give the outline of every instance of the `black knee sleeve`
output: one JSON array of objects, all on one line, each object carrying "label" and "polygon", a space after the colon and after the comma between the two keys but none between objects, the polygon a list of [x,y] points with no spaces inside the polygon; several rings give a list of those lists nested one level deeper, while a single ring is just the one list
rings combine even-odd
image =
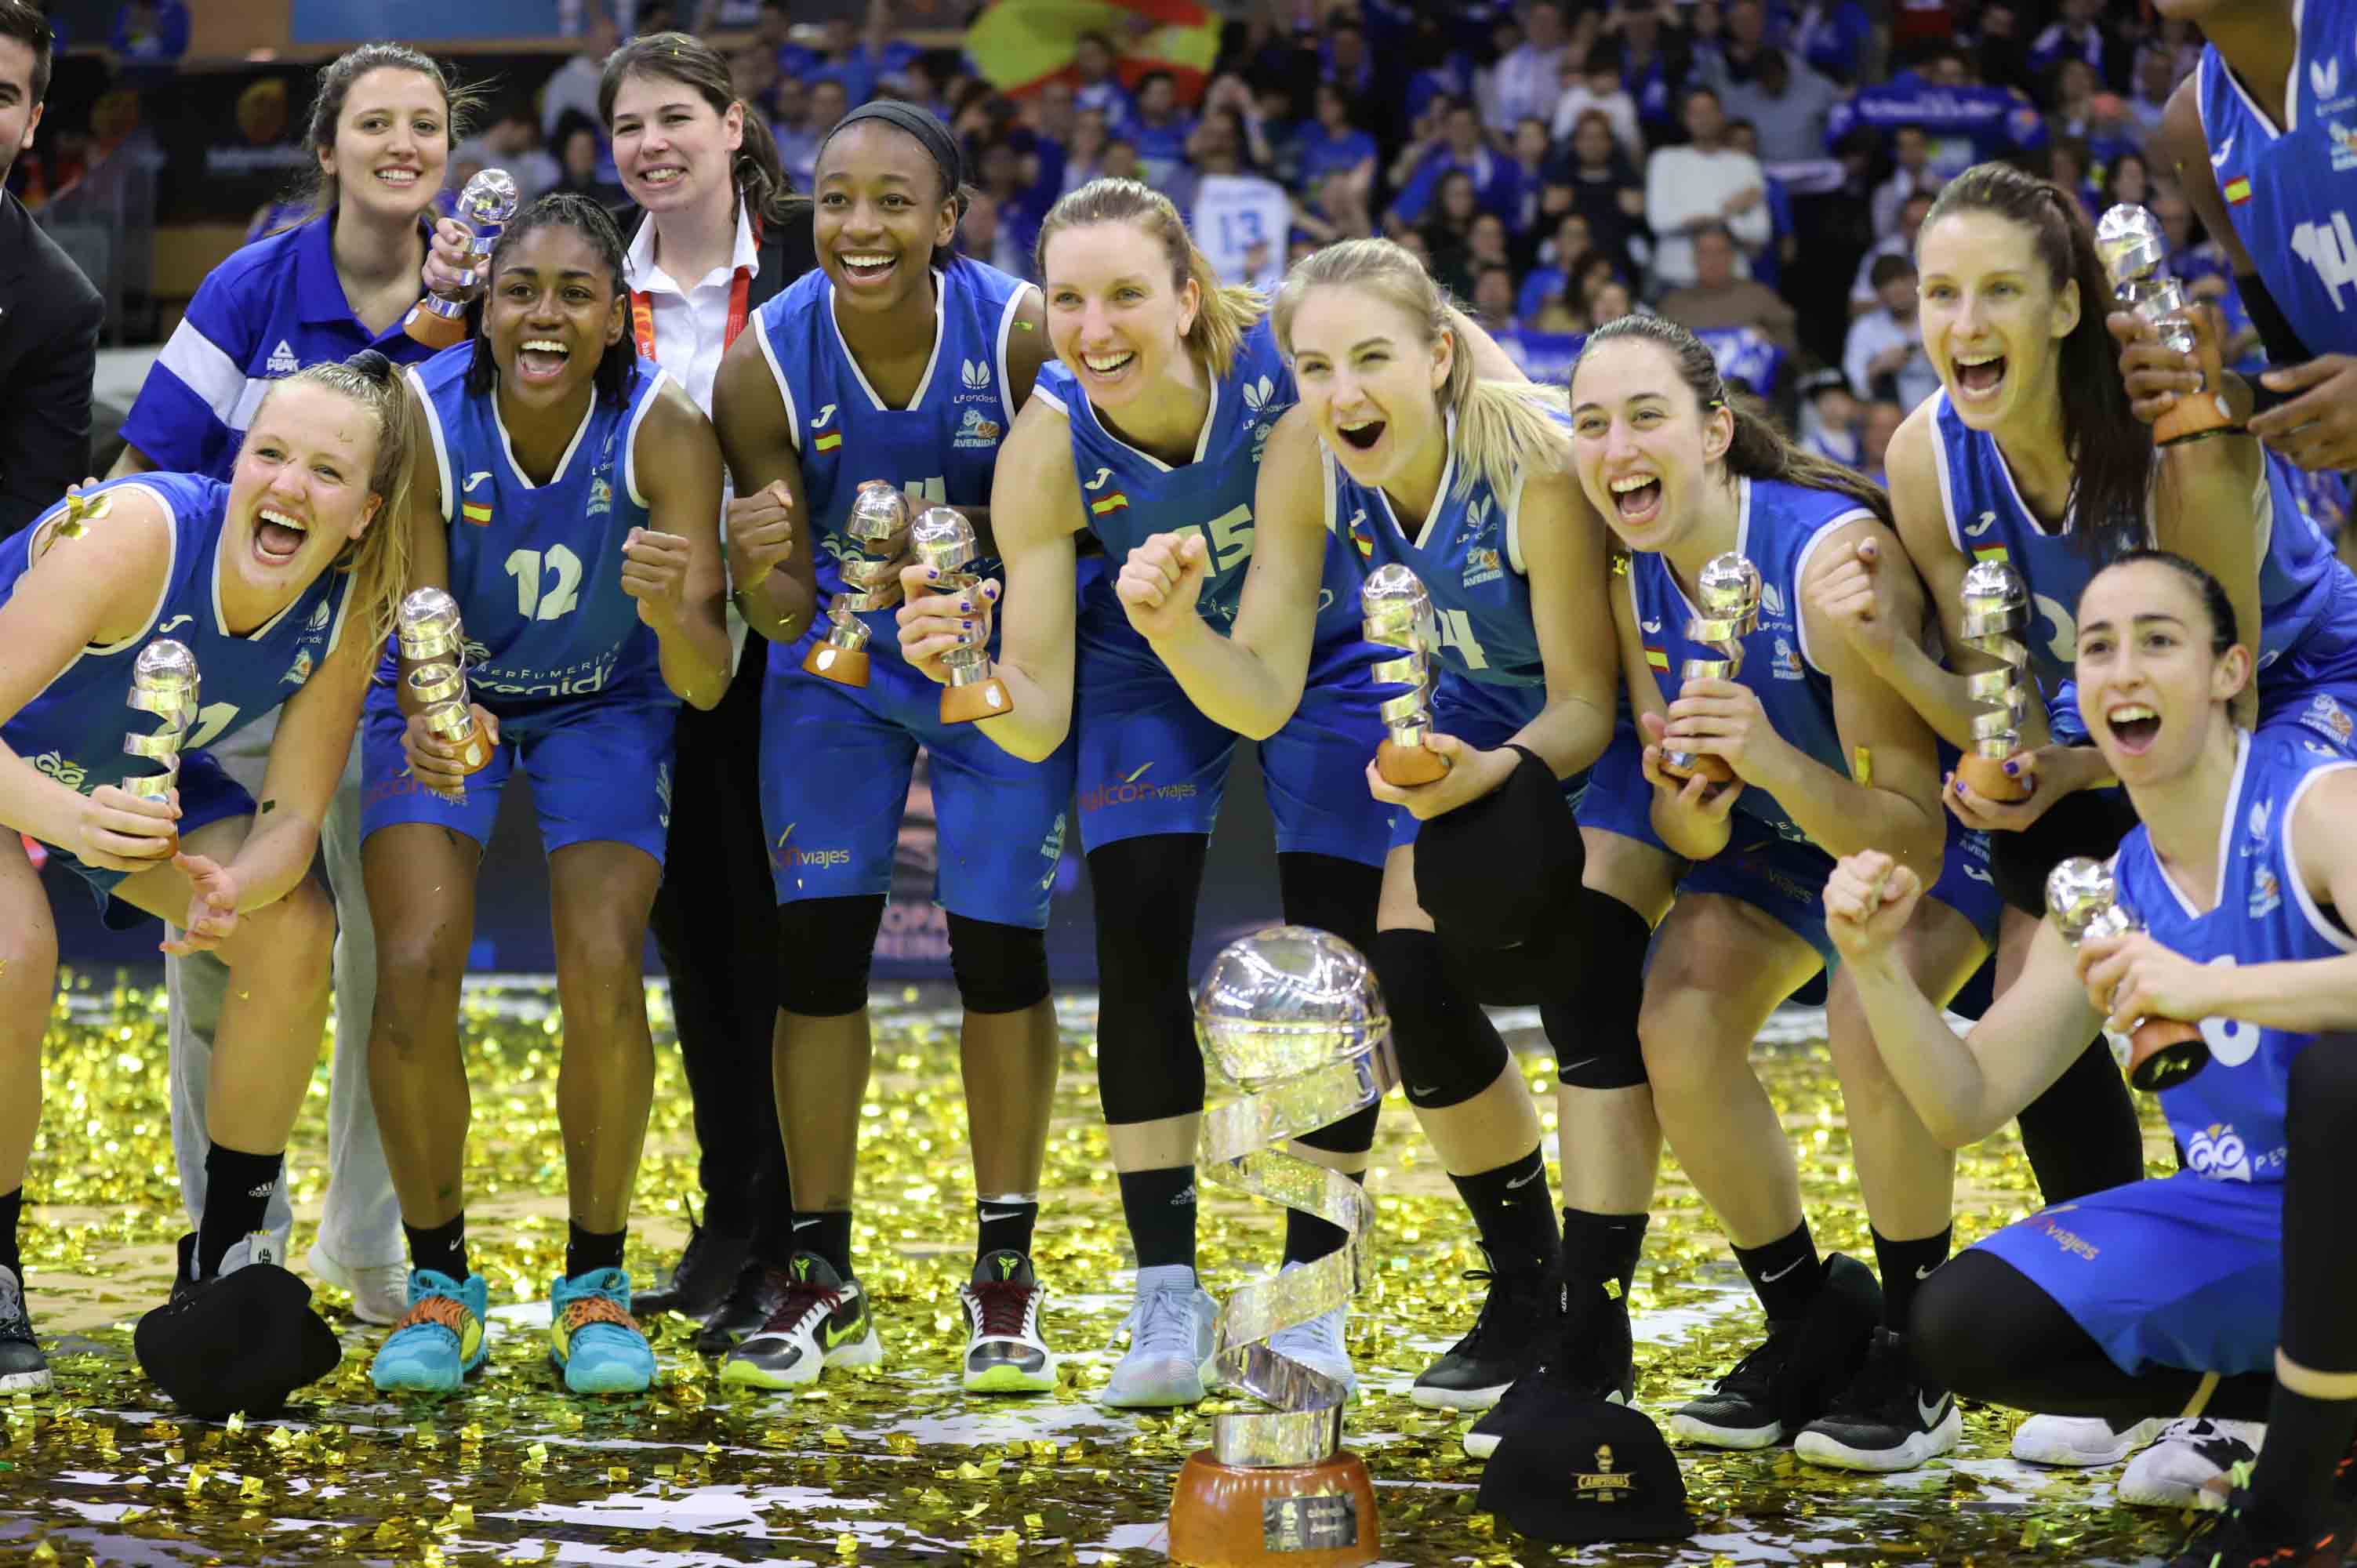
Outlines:
[{"label": "black knee sleeve", "polygon": [[837,1017],[858,1012],[866,1005],[870,963],[886,902],[885,894],[796,900],[778,906],[780,1005],[788,1012],[809,1017]]},{"label": "black knee sleeve", "polygon": [[1642,1000],[1642,975],[1652,930],[1641,916],[1612,896],[1582,886],[1576,909],[1586,936],[1576,985],[1541,1004],[1542,1024],[1557,1058],[1557,1081],[1571,1088],[1617,1090],[1642,1085],[1648,1080],[1637,1026]]},{"label": "black knee sleeve", "polygon": [[1297,1142],[1331,1153],[1360,1154],[1371,1150],[1377,1126],[1381,1106],[1378,1101],[1325,1127],[1299,1136]]},{"label": "black knee sleeve", "polygon": [[1100,995],[1098,1076],[1102,1110],[1112,1125],[1148,1122],[1199,1112],[1203,1105],[1204,1079],[1200,1052],[1194,1038],[1189,956],[1207,841],[1200,835],[1164,834],[1123,840],[1102,846],[1087,855],[1094,906]]},{"label": "black knee sleeve", "polygon": [[1286,923],[1326,930],[1340,938],[1371,960],[1378,939],[1375,927],[1382,879],[1382,868],[1334,856],[1305,852],[1286,852],[1276,856],[1282,908]]},{"label": "black knee sleeve", "polygon": [[1991,874],[1996,889],[2007,904],[2042,919],[2046,911],[2045,881],[2056,863],[2076,855],[2107,860],[2137,820],[2123,793],[2082,790],[2060,799],[2027,830],[1989,833]]},{"label": "black knee sleeve", "polygon": [[1403,1087],[1410,1102],[1420,1108],[1443,1108],[1465,1102],[1489,1087],[1510,1062],[1509,1050],[1484,1013],[1448,974],[1438,936],[1428,930],[1404,929],[1379,931],[1374,940],[1372,963],[1387,1005]]},{"label": "black knee sleeve", "polygon": [[1025,1010],[1048,997],[1050,988],[1043,931],[975,919],[947,911],[946,918],[952,971],[964,1009],[976,1014],[1005,1014]]},{"label": "black knee sleeve", "polygon": [[2357,1323],[2352,1323],[2347,1305],[2357,1284],[2357,1249],[2349,1242],[2357,1227],[2357,1171],[2349,1165],[2348,1151],[2357,1144],[2357,1035],[2321,1034],[2294,1060],[2289,1076],[2283,1244],[2284,1292],[2279,1341],[2286,1356],[2305,1369],[2335,1374],[2357,1370]]},{"label": "black knee sleeve", "polygon": [[2045,1203],[2064,1202],[2140,1179],[2144,1173],[2141,1131],[2134,1103],[2106,1042],[2099,1037],[2017,1118],[2024,1147]]}]

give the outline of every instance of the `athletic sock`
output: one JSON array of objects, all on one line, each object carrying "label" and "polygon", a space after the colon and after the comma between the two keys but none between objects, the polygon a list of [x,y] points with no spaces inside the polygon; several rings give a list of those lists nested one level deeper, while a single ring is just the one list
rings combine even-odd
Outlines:
[{"label": "athletic sock", "polygon": [[976,1260],[996,1251],[1010,1251],[1028,1256],[1039,1207],[1037,1194],[1020,1194],[978,1198]]},{"label": "athletic sock", "polygon": [[205,1163],[207,1188],[197,1248],[198,1278],[210,1279],[216,1273],[225,1255],[237,1241],[264,1227],[268,1204],[283,1171],[283,1153],[253,1154],[233,1150],[216,1143],[208,1151]]},{"label": "athletic sock", "polygon": [[568,1280],[602,1269],[621,1269],[623,1262],[627,1225],[609,1233],[594,1232],[585,1229],[576,1221],[568,1220],[568,1234],[565,1268]]},{"label": "athletic sock", "polygon": [[470,1275],[465,1231],[465,1216],[463,1210],[445,1224],[429,1228],[404,1226],[413,1270],[435,1272],[462,1284]]},{"label": "athletic sock", "polygon": [[2253,1498],[2260,1511],[2291,1534],[2304,1533],[2321,1521],[2331,1506],[2336,1468],[2357,1434],[2357,1400],[2320,1400],[2289,1391],[2277,1382],[2269,1400],[2266,1441],[2254,1469],[2250,1485]]},{"label": "athletic sock", "polygon": [[1633,1278],[1650,1219],[1647,1213],[1601,1214],[1566,1208],[1561,1212],[1563,1275],[1567,1301],[1575,1300],[1577,1291],[1603,1287],[1609,1282],[1620,1299],[1625,1298]]},{"label": "athletic sock", "polygon": [[851,1262],[852,1210],[848,1209],[794,1212],[791,1246],[797,1252],[811,1252],[825,1260],[841,1278],[847,1281],[854,1277]]},{"label": "athletic sock", "polygon": [[1824,1266],[1804,1220],[1789,1235],[1759,1248],[1733,1247],[1734,1252],[1771,1324],[1803,1316],[1823,1281]]},{"label": "athletic sock", "polygon": [[1946,1260],[1952,1245],[1952,1226],[1926,1239],[1893,1241],[1877,1230],[1871,1232],[1883,1295],[1883,1326],[1903,1335],[1907,1332],[1912,1305],[1921,1283]]},{"label": "athletic sock", "polygon": [[18,1226],[21,1214],[23,1191],[21,1186],[0,1196],[0,1267],[6,1267],[22,1280],[23,1270],[19,1251]]},{"label": "athletic sock", "polygon": [[1191,1269],[1195,1266],[1197,1205],[1195,1174],[1191,1166],[1179,1166],[1117,1173],[1125,1219],[1141,1269],[1178,1264]]},{"label": "athletic sock", "polygon": [[1545,1272],[1555,1262],[1558,1247],[1556,1221],[1541,1149],[1535,1145],[1522,1157],[1488,1171],[1450,1177],[1474,1219],[1492,1271],[1502,1276]]},{"label": "athletic sock", "polygon": [[[1318,1217],[1301,1210],[1288,1208],[1283,1258],[1285,1263],[1306,1263],[1340,1251],[1349,1242],[1349,1234],[1344,1229]],[[1363,1186],[1365,1174],[1361,1172],[1347,1174],[1351,1181]]]}]

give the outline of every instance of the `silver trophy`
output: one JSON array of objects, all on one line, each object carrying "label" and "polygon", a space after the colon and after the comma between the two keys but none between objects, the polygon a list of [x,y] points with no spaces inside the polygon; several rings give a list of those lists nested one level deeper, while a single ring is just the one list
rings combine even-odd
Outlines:
[{"label": "silver trophy", "polygon": [[[2106,863],[2078,855],[2056,864],[2046,882],[2047,906],[2059,931],[2074,948],[2086,940],[2126,936],[2144,929],[2142,922],[2118,900],[2114,870]],[[2197,1025],[2171,1019],[2145,1018],[2135,1021],[2125,1039],[2106,1032],[2115,1058],[2136,1089],[2155,1092],[2188,1079],[2208,1064],[2209,1051]]]},{"label": "silver trophy", "polygon": [[[486,168],[470,178],[455,202],[454,219],[469,231],[468,266],[460,285],[471,293],[499,236],[520,205],[520,193],[513,178],[503,170]],[[413,307],[404,322],[404,333],[414,340],[438,349],[450,347],[465,338],[466,295],[455,299],[429,292]]]},{"label": "silver trophy", "polygon": [[[1707,561],[1696,577],[1695,601],[1698,613],[1686,626],[1687,640],[1714,649],[1721,656],[1716,659],[1687,659],[1681,663],[1681,682],[1701,679],[1737,679],[1744,658],[1740,639],[1756,628],[1762,583],[1756,566],[1740,554],[1729,551]],[[1662,764],[1663,770],[1684,778],[1699,774],[1718,783],[1732,779],[1731,769],[1715,755],[1665,749]]]},{"label": "silver trophy", "polygon": [[401,657],[414,663],[405,679],[431,735],[457,750],[463,770],[470,776],[490,761],[490,746],[474,720],[468,688],[463,673],[465,644],[458,609],[451,596],[440,588],[426,586],[413,591],[401,602],[396,613],[396,641]]},{"label": "silver trophy", "polygon": [[2231,424],[2231,410],[2222,392],[2219,346],[2196,320],[2197,306],[2179,279],[2163,274],[2168,260],[2167,242],[2157,216],[2140,204],[2122,203],[2106,209],[2095,227],[2095,244],[2119,304],[2151,325],[2162,345],[2178,353],[2196,357],[2202,382],[2198,395],[2181,398],[2154,423],[2154,440],[2158,446],[2211,433]]},{"label": "silver trophy", "polygon": [[869,628],[856,615],[893,608],[901,598],[896,569],[909,538],[909,516],[906,499],[897,487],[883,479],[862,482],[843,526],[859,553],[838,564],[847,591],[835,596],[828,607],[828,634],[813,644],[802,663],[806,671],[846,685],[866,686],[869,671]]},{"label": "silver trophy", "polygon": [[[959,510],[937,505],[921,513],[911,529],[910,546],[916,559],[937,574],[932,580],[937,592],[944,596],[971,595],[981,580],[971,569],[979,553],[973,523]],[[939,716],[943,723],[963,723],[1011,713],[1011,701],[1003,682],[993,674],[985,638],[952,650],[941,658],[946,680],[940,700]]]},{"label": "silver trophy", "polygon": [[1433,660],[1438,639],[1437,618],[1426,588],[1408,567],[1397,563],[1382,565],[1369,575],[1361,591],[1365,640],[1402,650],[1402,656],[1375,663],[1370,674],[1376,683],[1407,688],[1382,703],[1379,711],[1388,733],[1377,750],[1376,764],[1382,778],[1394,786],[1406,787],[1433,782],[1449,771],[1448,758],[1426,749],[1424,737],[1432,730],[1432,705],[1437,682]]},{"label": "silver trophy", "polygon": [[2005,560],[1985,560],[1968,569],[1960,593],[1963,610],[1961,639],[1966,646],[1999,661],[2000,668],[1971,673],[1966,679],[1967,695],[1981,710],[1972,719],[1973,747],[1957,764],[1965,783],[1984,798],[1998,801],[2018,801],[2030,792],[2023,781],[2005,772],[2004,765],[2019,748],[2021,725],[2029,695],[2024,673],[2030,651],[2018,635],[2029,623],[2029,596],[2021,575]]},{"label": "silver trophy", "polygon": [[125,754],[159,763],[160,772],[124,778],[120,788],[132,796],[164,800],[177,785],[180,747],[195,722],[199,708],[199,673],[191,650],[176,639],[159,639],[144,647],[135,660],[127,706],[155,715],[163,722],[151,731],[127,733],[122,745]]},{"label": "silver trophy", "polygon": [[1377,1102],[1395,1079],[1388,1017],[1370,965],[1348,942],[1319,929],[1281,926],[1233,941],[1219,953],[1199,989],[1196,1032],[1208,1062],[1242,1093],[1204,1114],[1199,1161],[1200,1178],[1314,1215],[1341,1228],[1351,1239],[1340,1251],[1232,1291],[1217,1320],[1215,1348],[1221,1376],[1268,1408],[1219,1415],[1211,1447],[1187,1461],[1174,1496],[1169,1553],[1176,1562],[1233,1562],[1238,1541],[1262,1542],[1265,1531],[1374,1553],[1373,1498],[1362,1461],[1340,1450],[1346,1385],[1271,1349],[1271,1336],[1344,1305],[1363,1281],[1375,1208],[1359,1184],[1282,1149],[1284,1143]]}]

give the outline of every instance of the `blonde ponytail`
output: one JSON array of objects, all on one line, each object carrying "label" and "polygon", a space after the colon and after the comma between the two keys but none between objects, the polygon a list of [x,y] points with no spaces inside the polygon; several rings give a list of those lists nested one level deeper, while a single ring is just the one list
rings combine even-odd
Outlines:
[{"label": "blonde ponytail", "polygon": [[1092,181],[1060,198],[1041,224],[1035,252],[1036,268],[1044,280],[1049,242],[1060,231],[1114,222],[1135,223],[1161,246],[1171,267],[1171,286],[1177,291],[1191,279],[1198,288],[1200,302],[1184,341],[1215,376],[1224,377],[1232,368],[1244,338],[1267,312],[1266,297],[1256,289],[1222,283],[1209,258],[1192,243],[1180,213],[1166,195],[1136,180],[1105,177]]},{"label": "blonde ponytail", "polygon": [[352,607],[372,645],[380,644],[393,633],[398,604],[407,586],[411,539],[407,526],[416,429],[407,392],[388,358],[374,350],[365,350],[347,360],[317,362],[274,382],[264,403],[281,388],[295,384],[317,385],[350,399],[371,413],[378,433],[378,445],[368,487],[380,502],[367,528],[332,569],[351,575]]}]

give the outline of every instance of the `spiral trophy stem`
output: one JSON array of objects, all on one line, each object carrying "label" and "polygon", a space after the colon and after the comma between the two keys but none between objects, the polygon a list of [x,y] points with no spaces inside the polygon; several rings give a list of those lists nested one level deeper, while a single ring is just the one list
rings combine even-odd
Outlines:
[{"label": "spiral trophy stem", "polygon": [[[972,569],[980,553],[972,521],[952,507],[932,507],[920,516],[911,529],[911,547],[919,561],[933,570],[936,587],[942,596],[972,596],[981,580]],[[1006,715],[1014,710],[1004,682],[994,674],[985,640],[977,639],[952,650],[941,658],[946,679],[940,699],[939,716],[947,725]]]},{"label": "spiral trophy stem", "polygon": [[[177,785],[180,749],[196,720],[199,704],[199,671],[190,649],[176,639],[160,639],[145,646],[135,659],[126,703],[130,708],[156,715],[161,722],[153,730],[127,732],[123,743],[124,753],[160,764],[159,772],[124,778],[121,787],[129,794],[145,800],[166,800]],[[177,832],[168,854],[178,851]]]},{"label": "spiral trophy stem", "polygon": [[866,687],[870,675],[870,629],[858,615],[893,608],[902,598],[896,570],[907,548],[910,519],[906,499],[896,486],[885,480],[863,481],[844,522],[844,532],[858,552],[837,564],[847,589],[834,596],[828,606],[828,634],[813,643],[802,665],[804,671],[846,686]]},{"label": "spiral trophy stem", "polygon": [[457,751],[463,772],[470,777],[489,764],[492,747],[474,719],[468,685],[463,674],[466,644],[456,600],[440,588],[424,587],[406,596],[396,610],[396,641],[401,658],[414,662],[405,683],[432,736]]},{"label": "spiral trophy stem", "polygon": [[2233,429],[2231,407],[2224,394],[2223,369],[2213,314],[2191,298],[2178,279],[2165,275],[2169,250],[2157,217],[2140,204],[2122,203],[2106,210],[2096,226],[2095,244],[2120,304],[2152,326],[2162,345],[2195,359],[2201,384],[2194,393],[2183,395],[2153,424],[2155,444],[2163,446]]},{"label": "spiral trophy stem", "polygon": [[1432,661],[1438,643],[1437,618],[1426,588],[1407,566],[1394,563],[1378,568],[1369,575],[1361,592],[1365,640],[1402,650],[1402,657],[1374,663],[1370,673],[1375,683],[1407,688],[1403,693],[1384,699],[1378,710],[1388,733],[1376,753],[1377,770],[1386,782],[1402,789],[1434,782],[1450,771],[1450,759],[1426,747],[1425,738],[1432,730],[1432,703],[1437,682]]},{"label": "spiral trophy stem", "polygon": [[[1757,567],[1741,554],[1730,552],[1710,559],[1697,576],[1695,589],[1696,616],[1687,623],[1687,640],[1715,650],[1720,656],[1715,659],[1688,658],[1681,663],[1680,682],[1704,679],[1737,680],[1745,656],[1740,639],[1756,628],[1762,585]],[[1715,785],[1732,780],[1732,769],[1716,755],[1664,747],[1662,771],[1678,778],[1702,777]]]},{"label": "spiral trophy stem", "polygon": [[[459,285],[470,294],[500,235],[520,205],[520,193],[512,177],[503,170],[486,168],[470,178],[456,203],[454,220],[468,231],[468,267]],[[450,348],[466,338],[467,294],[452,297],[430,292],[423,295],[404,320],[404,333],[413,340],[436,349]]]},{"label": "spiral trophy stem", "polygon": [[[2083,855],[2064,860],[2054,866],[2046,884],[2047,904],[2059,931],[2074,948],[2088,939],[2114,938],[2143,930],[2142,921],[2117,901],[2116,883],[2109,865]],[[2210,1053],[2197,1024],[2150,1017],[2136,1020],[2124,1038],[2105,1029],[2115,1059],[2136,1089],[2152,1093],[2185,1082],[2208,1064]]]},{"label": "spiral trophy stem", "polygon": [[1379,1556],[1379,1524],[1365,1464],[1340,1447],[1348,1387],[1271,1348],[1273,1335],[1343,1305],[1363,1280],[1375,1210],[1364,1190],[1346,1177],[1283,1151],[1283,1143],[1378,1101],[1395,1079],[1388,1020],[1366,960],[1339,938],[1303,927],[1275,928],[1229,944],[1214,961],[1197,996],[1198,1034],[1211,1066],[1243,1092],[1204,1115],[1199,1178],[1317,1216],[1342,1229],[1351,1239],[1340,1251],[1232,1292],[1215,1329],[1216,1361],[1222,1377],[1268,1408],[1218,1416],[1211,1447],[1189,1457],[1174,1489],[1169,1551],[1174,1561],[1216,1568],[1276,1562],[1351,1568]]},{"label": "spiral trophy stem", "polygon": [[1992,559],[1977,563],[1967,571],[1960,594],[1963,611],[1961,640],[1968,647],[1999,662],[1999,668],[1974,672],[1965,679],[1968,697],[1981,710],[1972,718],[1973,746],[1958,762],[1958,772],[1966,785],[1984,799],[2012,803],[2029,798],[2032,786],[2007,772],[2005,765],[2020,747],[2020,725],[2028,703],[2027,665],[2030,650],[2016,634],[2029,624],[2029,601],[2026,586],[2018,573],[2006,561]]}]

